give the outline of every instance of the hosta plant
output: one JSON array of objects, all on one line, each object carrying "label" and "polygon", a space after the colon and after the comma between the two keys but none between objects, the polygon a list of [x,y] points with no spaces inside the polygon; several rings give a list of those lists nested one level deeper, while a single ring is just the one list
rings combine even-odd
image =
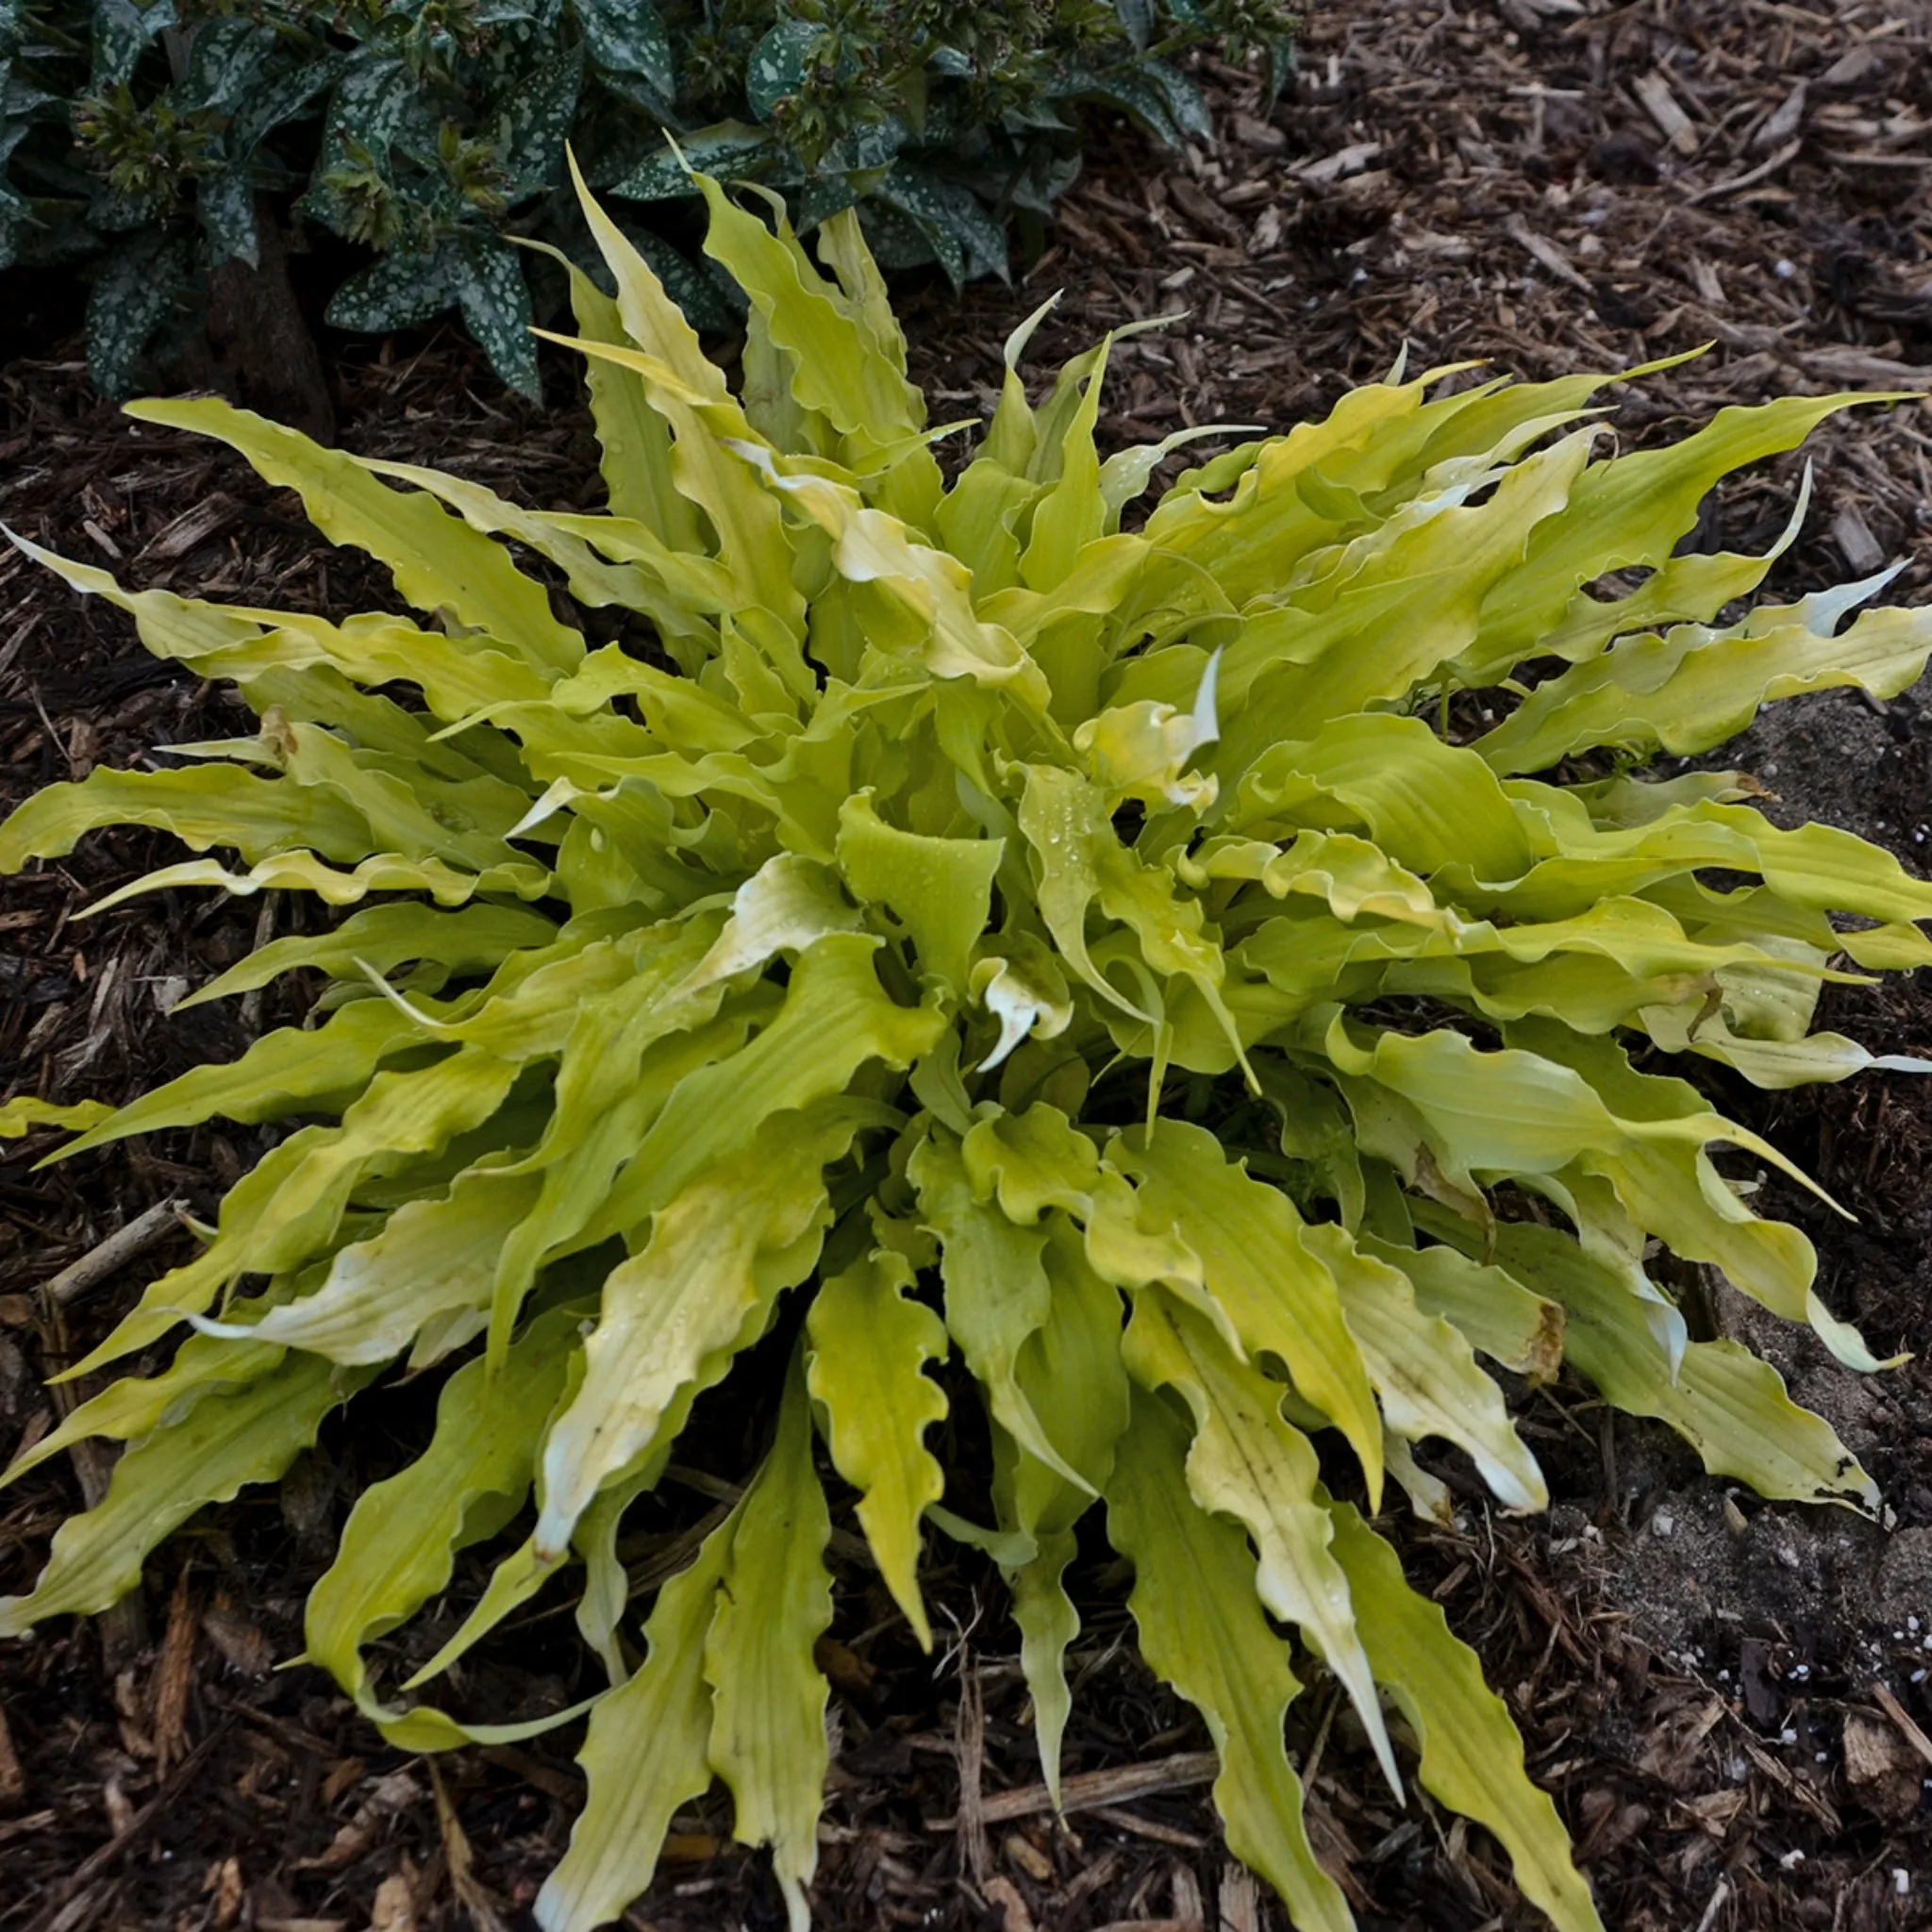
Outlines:
[{"label": "hosta plant", "polygon": [[[1371,383],[1292,433],[1218,454],[1123,527],[1170,447],[1096,448],[1106,341],[1029,400],[1016,331],[997,413],[950,483],[853,215],[824,225],[817,266],[789,228],[704,180],[712,254],[750,298],[737,394],[634,250],[586,198],[618,294],[573,284],[609,498],[602,514],[539,514],[454,475],[340,455],[216,401],[145,403],[140,418],[225,440],[428,616],[321,617],[200,603],[23,547],[133,616],[150,650],[241,690],[259,729],[42,791],[0,828],[9,871],[114,823],[163,827],[204,853],[124,888],[315,893],[341,921],[265,945],[193,995],[216,1000],[301,968],[327,983],[309,1019],[113,1112],[21,1098],[0,1121],[84,1127],[66,1151],[208,1118],[294,1124],[225,1198],[217,1222],[73,1374],[135,1363],[29,1449],[16,1472],[94,1434],[126,1442],[103,1502],[61,1526],[36,1588],[0,1606],[0,1630],[108,1606],[194,1510],[284,1472],[337,1406],[435,1376],[435,1431],[416,1461],[362,1492],[307,1607],[307,1650],[395,1745],[427,1751],[588,1716],[586,1807],[539,1907],[549,1932],[599,1924],[646,1887],[671,1815],[721,1779],[803,1925],[825,1771],[831,1515],[851,1501],[870,1560],[923,1644],[922,1547],[935,1534],[981,1546],[1007,1576],[1046,1779],[1057,1780],[1076,1611],[1064,1581],[1083,1528],[1128,1559],[1141,1654],[1207,1721],[1228,1840],[1310,1929],[1350,1924],[1344,1894],[1311,1853],[1283,1715],[1309,1671],[1335,1678],[1398,1793],[1407,1774],[1502,1841],[1525,1894],[1568,1932],[1601,1923],[1503,1706],[1375,1523],[1394,1488],[1439,1519],[1449,1494],[1420,1445],[1460,1452],[1506,1511],[1541,1508],[1546,1486],[1491,1372],[1579,1373],[1611,1406],[1672,1424],[1716,1471],[1776,1497],[1872,1502],[1864,1472],[1741,1344],[1690,1339],[1658,1254],[1707,1266],[1866,1370],[1866,1345],[1818,1301],[1806,1237],[1754,1212],[1722,1158],[1790,1170],[1683,1075],[1707,1062],[1770,1089],[1850,1075],[1872,1057],[1809,1024],[1822,985],[1925,962],[1932,887],[1843,831],[1774,826],[1736,772],[1642,775],[1646,754],[1706,752],[1772,700],[1835,684],[1895,693],[1924,667],[1932,618],[1857,606],[1875,582],[1720,622],[1770,559],[1674,552],[1713,485],[1800,439],[1847,397],[1733,409],[1674,446],[1620,455],[1591,405],[1605,380]],[[482,1636],[542,1591],[565,1595],[609,1682],[584,1706],[508,1727],[447,1709],[431,1687]],[[763,1458],[724,1508],[638,1575],[619,1558],[626,1511],[660,1483],[698,1398],[717,1388],[769,1406]],[[494,1568],[454,1638],[404,1682],[379,1641],[446,1591],[459,1550],[488,1542]],[[945,1468],[926,1434],[953,1402],[983,1404],[991,1466]],[[574,619],[587,606],[627,613],[625,641],[591,649]]]}]

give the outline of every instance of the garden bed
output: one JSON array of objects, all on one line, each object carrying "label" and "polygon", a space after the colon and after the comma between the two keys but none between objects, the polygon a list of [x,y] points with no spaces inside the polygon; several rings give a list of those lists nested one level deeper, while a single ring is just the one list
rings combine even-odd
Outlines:
[{"label": "garden bed", "polygon": [[[990,406],[1005,334],[1051,290],[1066,291],[1034,345],[1041,368],[1117,325],[1186,308],[1186,321],[1116,350],[1103,438],[1113,445],[1216,421],[1285,426],[1409,354],[1411,369],[1475,357],[1525,377],[1711,351],[1620,395],[1616,432],[1634,441],[1771,394],[1932,384],[1932,6],[1824,8],[1763,0],[1579,11],[1574,0],[1336,0],[1309,20],[1296,88],[1271,114],[1240,75],[1212,75],[1225,144],[1216,157],[1164,158],[1125,131],[1108,138],[1021,286],[916,290],[904,305],[917,368],[941,421]],[[1480,1649],[1577,1841],[1607,1924],[1622,1928],[1918,1927],[1931,1920],[1932,1346],[1932,1088],[1875,1074],[1836,1089],[1721,1095],[1859,1215],[1855,1227],[1781,1186],[1762,1196],[1820,1242],[1824,1296],[1880,1350],[1922,1358],[1874,1382],[1834,1369],[1807,1338],[1749,1330],[1880,1480],[1886,1524],[1729,1495],[1660,1427],[1617,1420],[1567,1381],[1520,1404],[1556,1499],[1549,1518],[1511,1523],[1459,1483],[1463,1527],[1407,1534],[1412,1574]],[[272,1668],[300,1649],[300,1607],[354,1493],[414,1441],[407,1401],[382,1410],[392,1436],[337,1426],[286,1485],[200,1518],[158,1557],[131,1610],[0,1649],[0,1927],[64,1931],[520,1924],[578,1803],[572,1727],[524,1747],[424,1760],[387,1749],[318,1672]],[[1087,1566],[1065,1823],[1044,1806],[998,1575],[968,1559],[933,1573],[941,1647],[923,1657],[864,1569],[835,1557],[844,1643],[824,1647],[838,1732],[817,1897],[824,1926],[1272,1926],[1282,1918],[1226,1861],[1206,1797],[1206,1736],[1135,1662],[1117,1574]],[[216,447],[128,424],[87,396],[75,350],[0,376],[0,521],[137,583],[339,615],[389,600],[381,572],[316,540],[295,507]],[[0,889],[0,1060],[8,1089],[120,1100],[298,1012],[285,990],[170,1017],[172,1001],[291,916],[288,906],[162,895],[76,924],[87,904],[162,858],[159,839],[116,832]],[[203,1130],[106,1150],[38,1174],[17,1143],[0,1158],[0,1455],[50,1420],[40,1378],[100,1335],[144,1277],[190,1240],[165,1211],[144,1254],[68,1296],[37,1291],[116,1230],[172,1202],[204,1216],[258,1149],[247,1130]],[[126,621],[16,559],[0,561],[0,803],[161,742],[230,735],[245,714],[139,651]],[[552,410],[504,396],[461,338],[336,344],[341,441],[365,453],[436,463],[546,506],[595,502],[595,448],[565,360],[545,363]],[[1530,1925],[1492,1846],[1419,1803],[1394,1811],[1345,1708],[1324,1690],[1294,1707],[1314,1832],[1368,1928]],[[1925,871],[1932,830],[1932,724],[1921,689],[1881,708],[1841,692],[1784,707],[1731,755],[1783,794],[1782,811],[1847,824]],[[1932,597],[1932,409],[1915,405],[1840,418],[1813,440],[1814,511],[1769,588],[1785,594],[1907,559],[1895,601]],[[781,1925],[777,1894],[714,1807],[678,1820],[664,1873],[631,1922],[659,1929]],[[595,1669],[542,1599],[463,1667],[462,1706],[479,1717],[568,1704]],[[0,1590],[27,1586],[55,1524],[105,1466],[63,1457],[0,1496]],[[1932,992],[1907,981],[1885,995],[1841,992],[1823,1018],[1886,1052],[1932,1052]],[[1786,520],[1800,465],[1787,459],[1712,502],[1700,541],[1763,549]],[[750,1453],[725,1414],[700,1427],[665,1507],[698,1517]]]}]

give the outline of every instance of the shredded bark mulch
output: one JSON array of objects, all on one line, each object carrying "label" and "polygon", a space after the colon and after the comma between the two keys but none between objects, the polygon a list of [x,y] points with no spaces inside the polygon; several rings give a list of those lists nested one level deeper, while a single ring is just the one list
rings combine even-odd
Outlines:
[{"label": "shredded bark mulch", "polygon": [[[1616,433],[1642,441],[1772,394],[1932,385],[1932,5],[1581,0],[1337,0],[1310,15],[1291,92],[1270,109],[1247,75],[1210,69],[1222,145],[1172,157],[1115,129],[1018,286],[906,293],[917,368],[942,419],[991,405],[1006,332],[1056,288],[1064,295],[1035,341],[1039,368],[1120,324],[1185,308],[1184,322],[1116,345],[1107,437],[1116,444],[1213,422],[1283,426],[1390,368],[1476,359],[1526,377],[1709,352],[1617,393]],[[1881,1480],[1885,1520],[1774,1507],[1705,1478],[1674,1437],[1610,1415],[1573,1384],[1524,1396],[1520,1409],[1557,1501],[1545,1520],[1502,1520],[1457,1468],[1457,1529],[1406,1532],[1410,1572],[1482,1654],[1571,1829],[1608,1924],[1634,1932],[1912,1928],[1932,1922],[1932,1377],[1918,1362],[1864,1382],[1724,1299],[1718,1319],[1772,1355]],[[301,1606],[354,1494],[423,1441],[428,1417],[402,1400],[330,1432],[287,1485],[204,1514],[156,1556],[140,1596],[110,1616],[0,1647],[0,1926],[10,1932],[350,1932],[524,1924],[580,1798],[571,1727],[526,1746],[422,1759],[388,1749],[299,1654]],[[922,1657],[861,1565],[840,1557],[831,1786],[816,1900],[826,1927],[1259,1928],[1284,1923],[1217,1837],[1206,1735],[1134,1660],[1118,1569],[1096,1544],[1084,1566],[1065,1817],[1041,1790],[1015,1639],[995,1574],[957,1557],[932,1580],[942,1643]],[[176,999],[306,908],[165,892],[85,920],[105,891],[178,855],[157,836],[105,834],[0,889],[0,1090],[120,1100],[301,1014],[299,987],[172,1014]],[[127,423],[92,398],[75,350],[0,374],[0,520],[139,585],[338,615],[391,602],[389,584],[221,450]],[[41,1381],[94,1341],[261,1148],[249,1130],[201,1128],[34,1171],[46,1141],[0,1149],[0,1454],[33,1441],[84,1392]],[[1932,1094],[1904,1074],[1782,1095],[1712,1090],[1829,1187],[1857,1224],[1772,1181],[1762,1197],[1819,1242],[1824,1296],[1883,1352],[1926,1351]],[[0,561],[0,808],[50,781],[248,727],[236,700],[145,657],[124,619],[12,557]],[[561,359],[545,411],[502,396],[464,341],[444,333],[330,344],[344,445],[455,469],[533,503],[596,503],[595,445]],[[1531,1926],[1494,1845],[1419,1797],[1396,1807],[1332,1686],[1291,1713],[1316,1840],[1371,1932]],[[1924,686],[1882,707],[1840,693],[1781,708],[1734,755],[1783,791],[1786,808],[1877,837],[1923,872],[1932,807],[1932,733]],[[1919,603],[1932,591],[1932,411],[1919,404],[1854,412],[1817,436],[1812,523],[1772,580],[1785,593],[1906,560],[1890,596]],[[641,1931],[782,1925],[775,1889],[712,1804],[677,1820],[662,1876],[628,1921]],[[596,1681],[564,1609],[542,1600],[466,1663],[452,1694],[477,1718],[559,1708]],[[61,1518],[107,1482],[109,1460],[91,1450],[39,1470],[0,1497],[0,1587],[26,1589]],[[758,1446],[720,1411],[626,1554],[642,1574],[750,1464]],[[1887,1052],[1932,1050],[1932,992],[1910,985],[1838,994],[1824,1020]],[[1727,487],[1707,510],[1700,543],[1765,547],[1788,517],[1795,458]],[[448,1634],[459,1610],[439,1605],[419,1641]]]}]

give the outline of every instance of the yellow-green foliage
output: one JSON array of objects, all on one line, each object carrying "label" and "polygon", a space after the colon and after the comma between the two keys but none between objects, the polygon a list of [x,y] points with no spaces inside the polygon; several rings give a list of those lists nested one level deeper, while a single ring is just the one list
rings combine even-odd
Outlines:
[{"label": "yellow-green foliage", "polygon": [[[893,319],[849,214],[806,250],[707,182],[713,254],[751,297],[742,390],[736,396],[637,254],[590,208],[618,293],[575,286],[610,500],[606,515],[539,515],[437,473],[353,459],[212,400],[144,405],[141,417],[225,440],[341,541],[372,551],[434,626],[212,607],[43,556],[72,584],[128,609],[152,651],[241,687],[258,735],[172,751],[183,766],[52,787],[0,828],[0,868],[65,853],[90,827],[133,821],[219,849],[130,886],[308,891],[352,912],[325,936],[276,941],[195,995],[232,995],[299,965],[333,981],[319,1016],[99,1120],[17,1101],[0,1124],[82,1126],[73,1149],[170,1124],[308,1117],[228,1193],[216,1228],[81,1366],[122,1361],[193,1322],[163,1373],[111,1382],[15,1466],[96,1433],[127,1441],[105,1501],[62,1526],[37,1589],[0,1607],[0,1630],[108,1606],[193,1509],[283,1471],[330,1409],[386,1374],[443,1370],[435,1437],[418,1461],[361,1495],[308,1609],[308,1652],[406,1749],[528,1733],[467,1725],[417,1693],[508,1612],[560,1577],[611,1685],[589,1704],[587,1809],[539,1907],[550,1932],[582,1932],[642,1890],[672,1812],[721,1778],[804,1924],[827,1742],[814,1641],[832,1617],[822,1460],[853,1486],[873,1559],[924,1643],[919,1557],[927,1526],[987,1548],[1009,1578],[1046,1776],[1057,1778],[1075,1525],[1094,1505],[1127,1558],[1143,1653],[1208,1721],[1228,1839],[1310,1929],[1350,1924],[1344,1895],[1310,1855],[1281,1716],[1300,1686],[1279,1619],[1349,1693],[1392,1782],[1413,1748],[1424,1786],[1497,1834],[1527,1895],[1568,1932],[1600,1923],[1501,1703],[1363,1513],[1325,1487],[1313,1437],[1375,1512],[1391,1474],[1425,1515],[1447,1507],[1413,1444],[1456,1444],[1507,1510],[1541,1508],[1546,1487],[1481,1357],[1546,1378],[1567,1358],[1614,1405],[1672,1423],[1717,1471],[1779,1497],[1873,1500],[1864,1472],[1740,1344],[1696,1341],[1645,1265],[1654,1238],[1871,1368],[1862,1341],[1818,1303],[1806,1238],[1750,1210],[1707,1150],[1784,1159],[1659,1065],[1712,1059],[1768,1088],[1843,1077],[1872,1058],[1808,1024],[1822,982],[1926,961],[1932,888],[1848,834],[1769,824],[1739,774],[1535,778],[1589,750],[1703,752],[1773,699],[1838,683],[1891,694],[1923,670],[1932,621],[1890,608],[1840,623],[1872,584],[1715,625],[1769,559],[1673,553],[1713,483],[1801,438],[1847,398],[1731,410],[1676,446],[1618,457],[1590,406],[1607,377],[1430,392],[1436,376],[1359,388],[1325,420],[1212,459],[1122,530],[1165,446],[1100,456],[1094,438],[1108,343],[1069,364],[1037,406],[1014,373],[970,464],[946,487]],[[692,1407],[775,1323],[798,1339],[765,1462],[633,1635],[617,1541],[626,1507],[658,1481]],[[994,1523],[966,1521],[924,1435],[948,1403],[927,1368],[958,1351],[991,1416]],[[397,1686],[371,1645],[445,1591],[458,1548],[524,1526],[442,1655]],[[503,539],[545,558],[578,603],[641,612],[661,650],[589,649]],[[1615,599],[1586,589],[1613,570],[1648,573]]]}]

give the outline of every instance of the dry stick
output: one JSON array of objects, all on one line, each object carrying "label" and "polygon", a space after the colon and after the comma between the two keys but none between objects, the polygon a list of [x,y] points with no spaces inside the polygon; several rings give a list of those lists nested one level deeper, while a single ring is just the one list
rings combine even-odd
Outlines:
[{"label": "dry stick", "polygon": [[53,1307],[64,1309],[178,1228],[189,1203],[184,1198],[159,1202],[108,1237],[45,1283],[42,1291]]},{"label": "dry stick", "polygon": [[1732,1894],[1728,1877],[1721,1875],[1697,1926],[1697,1932],[1711,1932],[1719,1915]]},{"label": "dry stick", "polygon": [[[1219,1759],[1213,1751],[1176,1754],[1164,1759],[1077,1774],[1063,1780],[1060,1811],[1065,1814],[1124,1803],[1134,1799],[1212,1781],[1220,1771]],[[1053,1809],[1052,1796],[1043,1783],[986,1796],[980,1809],[984,1824],[1000,1824]],[[958,1827],[957,1816],[924,1820],[928,1829],[951,1831]]]},{"label": "dry stick", "polygon": [[1737,193],[1759,184],[1780,171],[1798,155],[1804,144],[1802,137],[1788,142],[1768,159],[1739,176],[1709,185],[1686,196],[1686,206],[1698,206]]},{"label": "dry stick", "polygon": [[[53,1329],[64,1349],[64,1313],[67,1308],[178,1228],[187,1201],[173,1199],[158,1203],[108,1237],[42,1285],[42,1292]],[[127,1660],[146,1643],[145,1620],[138,1590],[103,1611],[98,1624],[104,1652],[111,1669]],[[97,1507],[107,1493],[113,1457],[99,1441],[90,1438],[73,1445],[72,1459],[88,1508]],[[77,1404],[77,1392],[71,1384],[57,1383],[52,1391],[57,1409],[64,1418]]]}]

